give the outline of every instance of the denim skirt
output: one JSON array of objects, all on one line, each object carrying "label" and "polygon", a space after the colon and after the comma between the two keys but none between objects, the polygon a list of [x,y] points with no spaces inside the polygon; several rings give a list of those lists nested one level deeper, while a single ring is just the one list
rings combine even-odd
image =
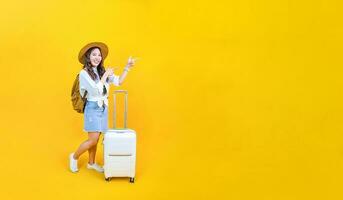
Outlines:
[{"label": "denim skirt", "polygon": [[107,131],[108,127],[108,107],[104,104],[103,103],[103,107],[99,107],[96,101],[87,101],[84,112],[84,131],[89,132],[101,132],[103,133]]}]

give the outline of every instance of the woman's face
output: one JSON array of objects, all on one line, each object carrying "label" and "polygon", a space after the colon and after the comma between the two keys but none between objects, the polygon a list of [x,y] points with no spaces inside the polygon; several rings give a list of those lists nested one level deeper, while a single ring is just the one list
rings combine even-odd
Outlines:
[{"label": "woman's face", "polygon": [[99,49],[100,48],[96,48],[92,50],[90,54],[90,60],[93,67],[97,67],[101,61],[102,59],[101,53]]}]

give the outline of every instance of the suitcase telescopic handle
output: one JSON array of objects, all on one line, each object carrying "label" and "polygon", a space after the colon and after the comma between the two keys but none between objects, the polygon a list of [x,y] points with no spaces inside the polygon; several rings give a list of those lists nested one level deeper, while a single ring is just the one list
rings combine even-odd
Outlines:
[{"label": "suitcase telescopic handle", "polygon": [[114,129],[116,129],[116,94],[119,93],[123,93],[125,94],[124,111],[124,129],[128,128],[127,127],[127,106],[128,108],[127,104],[128,104],[127,102],[128,94],[127,90],[115,90],[114,93],[114,101],[113,122]]}]

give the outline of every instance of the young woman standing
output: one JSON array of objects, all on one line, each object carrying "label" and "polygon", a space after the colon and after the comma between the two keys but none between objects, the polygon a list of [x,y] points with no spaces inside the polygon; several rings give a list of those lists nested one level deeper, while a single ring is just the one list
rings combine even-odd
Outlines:
[{"label": "young woman standing", "polygon": [[79,61],[84,65],[79,75],[80,93],[82,97],[87,90],[86,98],[87,96],[87,101],[84,112],[84,129],[88,134],[88,139],[81,144],[76,151],[69,155],[70,165],[70,171],[75,172],[79,171],[77,162],[79,157],[88,150],[89,156],[89,161],[87,165],[87,169],[93,169],[101,173],[104,171],[102,167],[95,163],[95,157],[100,133],[104,133],[108,128],[108,99],[109,87],[111,83],[117,86],[122,84],[130,69],[135,64],[135,60],[130,57],[126,66],[123,72],[120,76],[114,74],[113,68],[104,69],[103,62],[108,53],[108,48],[106,44],[99,42],[94,42],[86,45],[79,51]]}]

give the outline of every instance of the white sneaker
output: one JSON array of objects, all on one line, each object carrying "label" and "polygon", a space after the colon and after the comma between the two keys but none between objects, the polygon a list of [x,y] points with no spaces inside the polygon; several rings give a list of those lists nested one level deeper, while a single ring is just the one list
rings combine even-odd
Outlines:
[{"label": "white sneaker", "polygon": [[79,161],[73,158],[74,154],[75,153],[71,153],[69,156],[69,158],[70,162],[69,160],[70,164],[69,162],[70,170],[75,173],[76,172],[78,172],[78,168],[77,163]]},{"label": "white sneaker", "polygon": [[93,169],[101,173],[105,172],[104,171],[103,167],[100,166],[95,163],[91,164],[87,163],[87,168],[89,169]]}]

